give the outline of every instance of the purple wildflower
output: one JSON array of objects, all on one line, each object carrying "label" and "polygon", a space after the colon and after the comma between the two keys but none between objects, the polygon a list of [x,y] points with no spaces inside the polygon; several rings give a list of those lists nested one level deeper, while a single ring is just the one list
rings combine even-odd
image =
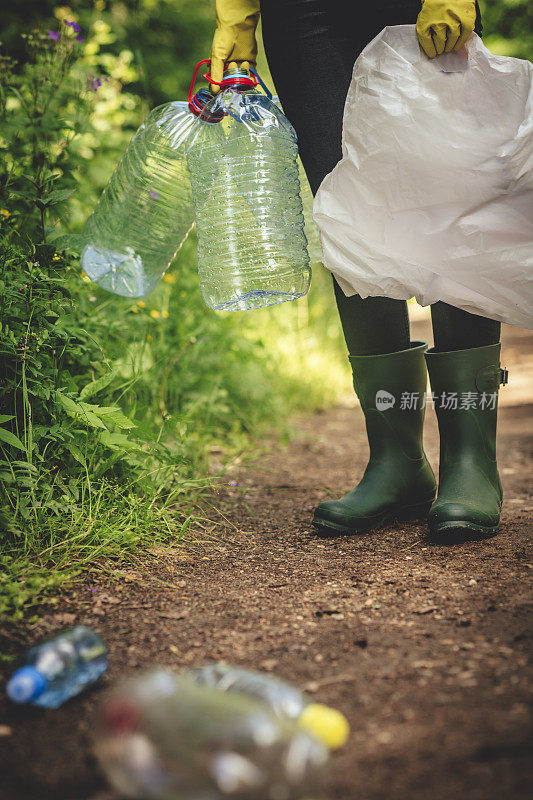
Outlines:
[{"label": "purple wildflower", "polygon": [[78,42],[82,42],[84,41],[84,37],[80,36],[82,35],[78,35],[75,37]]},{"label": "purple wildflower", "polygon": [[149,193],[150,197],[155,200],[157,200],[159,197],[159,193],[154,190],[150,190]]},{"label": "purple wildflower", "polygon": [[52,30],[49,30],[48,34],[49,38],[55,41],[58,41],[60,38],[60,33]]},{"label": "purple wildflower", "polygon": [[228,485],[234,487],[239,485],[238,482],[233,480],[228,482]]},{"label": "purple wildflower", "polygon": [[88,76],[88,82],[90,87],[94,92],[98,91],[99,88],[102,84],[102,80],[98,77],[94,77],[92,74]]},{"label": "purple wildflower", "polygon": [[67,26],[72,28],[75,32],[79,34],[81,32],[81,28],[76,22],[70,21],[66,19],[63,19],[63,23]]}]

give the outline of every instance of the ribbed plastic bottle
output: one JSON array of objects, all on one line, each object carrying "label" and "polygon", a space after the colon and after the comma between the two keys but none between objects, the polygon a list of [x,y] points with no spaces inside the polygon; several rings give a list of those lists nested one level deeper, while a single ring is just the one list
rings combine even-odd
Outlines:
[{"label": "ribbed plastic bottle", "polygon": [[198,241],[198,264],[202,297],[209,307],[219,310],[247,310],[295,299],[306,294],[310,283],[310,271],[299,179],[297,139],[294,130],[275,102],[260,92],[246,71],[226,70],[219,94],[207,103],[202,113],[214,121],[205,121],[201,116],[187,144],[187,157],[194,200]]},{"label": "ribbed plastic bottle", "polygon": [[328,758],[327,748],[316,738],[301,729],[290,720],[278,718],[267,705],[243,694],[232,694],[194,684],[186,675],[159,670],[130,680],[114,690],[103,706],[95,751],[112,785],[125,797],[159,800],[191,800],[233,797],[243,800],[294,800],[301,797],[316,797],[320,791]]},{"label": "ribbed plastic bottle", "polygon": [[[184,148],[196,118],[185,101],[165,104],[153,110],[134,136],[86,224],[81,237],[82,243],[81,265],[88,277],[104,289],[120,295],[135,297],[146,295],[154,289],[185,239],[194,222],[194,209]],[[207,97],[212,97],[206,90],[202,90]]]},{"label": "ribbed plastic bottle", "polygon": [[98,679],[107,668],[108,654],[106,646],[97,633],[84,626],[77,626],[48,641],[42,643],[30,649],[25,656],[23,665],[15,671],[6,686],[7,695],[15,703],[30,703],[47,708],[57,708],[70,698],[76,695]]},{"label": "ribbed plastic bottle", "polygon": [[331,749],[339,748],[345,743],[349,734],[349,725],[343,714],[337,710],[320,703],[311,702],[310,698],[295,685],[274,676],[222,663],[213,663],[187,671],[186,675],[198,685],[217,689],[222,692],[243,694],[266,703],[278,717],[295,721],[304,729],[316,736]]}]

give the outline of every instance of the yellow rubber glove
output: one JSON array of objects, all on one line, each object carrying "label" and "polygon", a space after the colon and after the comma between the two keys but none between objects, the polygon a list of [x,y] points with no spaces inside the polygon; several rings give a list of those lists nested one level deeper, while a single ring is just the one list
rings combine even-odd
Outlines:
[{"label": "yellow rubber glove", "polygon": [[442,53],[460,49],[470,37],[475,27],[476,15],[475,0],[422,0],[422,7],[417,20],[416,29],[420,45],[429,58],[433,58]]},{"label": "yellow rubber glove", "polygon": [[[257,54],[257,46],[255,34],[259,19],[260,7],[260,0],[216,0],[216,15],[217,25],[213,40],[211,52],[211,75],[215,81],[222,81],[225,62],[230,60],[234,62],[248,61],[255,65]],[[214,83],[211,90],[216,93],[219,89]]]}]

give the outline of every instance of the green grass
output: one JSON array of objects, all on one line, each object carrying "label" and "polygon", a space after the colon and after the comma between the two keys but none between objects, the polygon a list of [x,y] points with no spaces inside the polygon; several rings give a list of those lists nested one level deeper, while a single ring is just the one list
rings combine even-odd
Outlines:
[{"label": "green grass", "polygon": [[87,484],[79,483],[79,501],[59,518],[37,508],[22,530],[11,527],[4,534],[2,553],[0,557],[0,616],[5,615],[12,619],[19,619],[37,609],[43,601],[48,601],[80,575],[109,573],[114,574],[119,567],[135,564],[157,544],[176,545],[185,540],[191,521],[199,516],[196,501],[209,482],[205,481],[181,485],[179,491],[167,493],[163,499],[155,492],[149,497],[136,494],[129,486],[102,484],[94,495],[87,491]]},{"label": "green grass", "polygon": [[[117,406],[134,427],[119,432],[131,441],[132,450],[110,450],[99,443],[100,432],[88,426],[80,430],[80,420],[60,410],[50,419],[47,406],[15,384],[15,394],[32,408],[33,444],[9,465],[16,478],[4,482],[4,514],[9,521],[0,535],[0,614],[16,620],[35,612],[81,574],[105,572],[147,556],[155,544],[190,546],[192,533],[203,535],[203,513],[198,504],[210,491],[214,461],[219,475],[236,455],[250,458],[272,440],[290,437],[293,413],[328,405],[347,391],[349,384],[332,297],[329,274],[316,269],[311,295],[298,301],[255,312],[218,314],[205,308],[198,293],[193,239],[168,279],[142,303],[107,295],[75,275],[70,280],[75,297],[75,340],[85,331],[85,344],[72,345],[73,363],[59,384],[72,381],[70,397],[83,397],[96,410]],[[90,367],[76,375],[81,360],[87,358]],[[39,428],[47,429],[42,440],[33,441]],[[21,440],[28,441],[28,430],[18,430]],[[71,458],[72,442],[76,442],[76,458]]]},{"label": "green grass", "polygon": [[[126,54],[105,52],[106,34],[94,9],[86,20],[87,39],[82,48],[72,42],[72,29],[59,22],[60,41],[47,36],[49,26],[24,38],[28,54],[20,66],[0,56],[0,490],[0,614],[14,619],[35,612],[79,575],[116,570],[121,563],[147,558],[154,543],[190,543],[193,533],[203,536],[206,523],[201,510],[214,472],[221,473],[236,455],[251,457],[273,439],[289,437],[293,413],[327,405],[348,391],[349,379],[329,274],[317,268],[309,297],[257,312],[217,313],[205,307],[199,294],[194,233],[190,236],[169,273],[151,295],[139,301],[108,295],[82,276],[76,253],[59,249],[60,236],[80,228],[143,113],[145,99],[129,90],[139,73]],[[87,74],[106,76],[97,95],[87,89]]]}]

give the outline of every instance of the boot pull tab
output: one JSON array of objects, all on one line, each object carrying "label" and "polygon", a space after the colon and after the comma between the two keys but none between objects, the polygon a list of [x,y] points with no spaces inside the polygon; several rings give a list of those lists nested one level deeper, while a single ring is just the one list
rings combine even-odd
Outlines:
[{"label": "boot pull tab", "polygon": [[509,374],[508,369],[504,367],[500,367],[500,385],[504,386],[508,384],[509,380]]},{"label": "boot pull tab", "polygon": [[492,393],[497,392],[501,381],[502,372],[498,366],[488,366],[481,369],[476,373],[475,382],[476,387],[479,392]]}]

